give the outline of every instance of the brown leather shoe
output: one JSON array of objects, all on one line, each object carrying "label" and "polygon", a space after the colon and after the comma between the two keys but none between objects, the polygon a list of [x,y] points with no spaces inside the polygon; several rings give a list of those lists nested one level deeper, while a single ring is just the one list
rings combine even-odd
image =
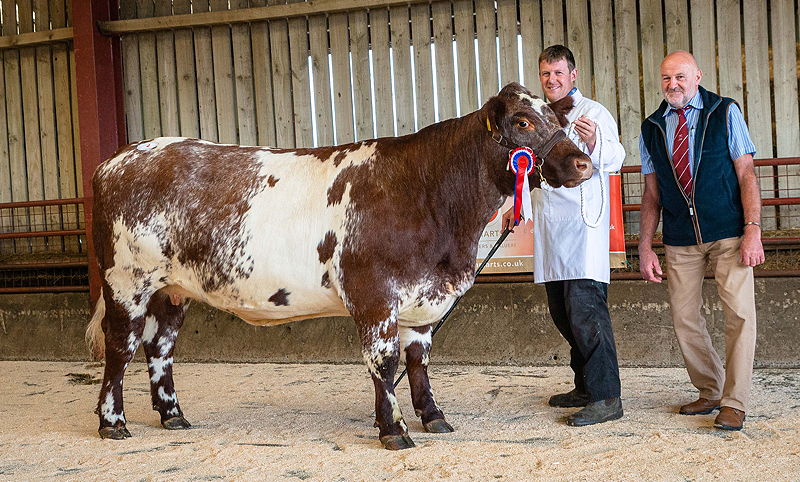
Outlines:
[{"label": "brown leather shoe", "polygon": [[700,415],[709,414],[715,410],[720,408],[720,400],[709,400],[702,397],[695,401],[680,407],[679,413],[685,415]]},{"label": "brown leather shoe", "polygon": [[745,418],[745,412],[728,406],[724,406],[720,408],[719,413],[715,419],[714,426],[721,429],[737,431],[742,429]]}]

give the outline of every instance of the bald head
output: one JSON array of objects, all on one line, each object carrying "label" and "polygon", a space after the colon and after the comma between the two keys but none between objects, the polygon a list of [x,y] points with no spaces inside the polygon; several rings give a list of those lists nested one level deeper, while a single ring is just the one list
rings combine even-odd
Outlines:
[{"label": "bald head", "polygon": [[684,51],[676,51],[667,55],[662,62],[660,67],[662,91],[667,102],[674,108],[680,108],[685,106],[691,99],[697,93],[702,76],[702,72],[699,68],[695,59],[691,53]]},{"label": "bald head", "polygon": [[662,69],[664,68],[665,64],[670,66],[679,65],[677,64],[684,65],[690,68],[699,69],[696,60],[692,54],[686,51],[680,50],[668,54],[664,59],[661,64]]}]

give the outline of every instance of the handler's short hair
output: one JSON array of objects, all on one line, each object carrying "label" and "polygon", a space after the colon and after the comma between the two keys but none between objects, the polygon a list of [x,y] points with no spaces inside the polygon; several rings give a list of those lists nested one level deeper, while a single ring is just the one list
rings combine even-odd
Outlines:
[{"label": "handler's short hair", "polygon": [[552,63],[562,59],[566,60],[570,71],[574,70],[576,66],[574,56],[570,49],[563,45],[557,44],[548,47],[539,55],[539,63],[543,62]]}]

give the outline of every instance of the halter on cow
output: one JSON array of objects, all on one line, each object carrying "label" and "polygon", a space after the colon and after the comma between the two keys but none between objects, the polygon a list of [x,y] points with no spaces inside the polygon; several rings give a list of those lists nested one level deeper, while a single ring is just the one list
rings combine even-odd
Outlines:
[{"label": "halter on cow", "polygon": [[[166,429],[189,428],[177,399],[172,378],[173,350],[189,299],[198,299],[256,325],[270,325],[323,316],[352,315],[361,339],[363,356],[375,386],[376,424],[382,444],[391,450],[414,446],[391,386],[400,360],[405,358],[414,409],[428,432],[453,431],[433,398],[427,374],[432,325],[473,283],[478,240],[485,225],[514,188],[514,176],[508,169],[508,145],[528,146],[548,161],[539,166],[541,176],[552,186],[574,186],[592,176],[590,159],[559,133],[572,104],[569,96],[549,106],[518,84],[510,84],[476,112],[427,127],[415,134],[312,149],[276,149],[220,145],[194,139],[161,138],[126,146],[99,167],[94,177],[94,244],[102,278],[102,294],[86,334],[99,356],[105,347],[105,373],[98,404],[101,438],[129,438],[123,407],[122,388],[123,375],[139,344],[143,344],[150,374],[152,403]],[[529,174],[530,186],[539,186],[539,175]]]}]

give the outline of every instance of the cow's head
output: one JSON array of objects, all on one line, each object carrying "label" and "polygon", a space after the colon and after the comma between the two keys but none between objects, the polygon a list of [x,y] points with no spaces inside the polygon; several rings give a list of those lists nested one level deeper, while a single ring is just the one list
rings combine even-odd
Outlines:
[{"label": "cow's head", "polygon": [[[490,124],[486,128],[486,136],[491,136],[501,149],[509,150],[521,145],[531,148],[538,157],[538,163],[542,163],[540,172],[549,185],[556,187],[574,187],[591,177],[593,170],[589,157],[576,147],[574,143],[563,135],[562,127],[567,125],[566,115],[573,107],[572,96],[566,96],[557,102],[550,104],[535,96],[523,86],[517,83],[510,83],[484,105],[481,111]],[[503,194],[509,194],[509,190],[513,189],[514,175],[506,169],[507,158],[498,164],[498,160],[493,160],[490,169],[497,173],[498,186]],[[529,177],[529,183],[533,188],[541,185],[539,173],[534,170]]]}]

